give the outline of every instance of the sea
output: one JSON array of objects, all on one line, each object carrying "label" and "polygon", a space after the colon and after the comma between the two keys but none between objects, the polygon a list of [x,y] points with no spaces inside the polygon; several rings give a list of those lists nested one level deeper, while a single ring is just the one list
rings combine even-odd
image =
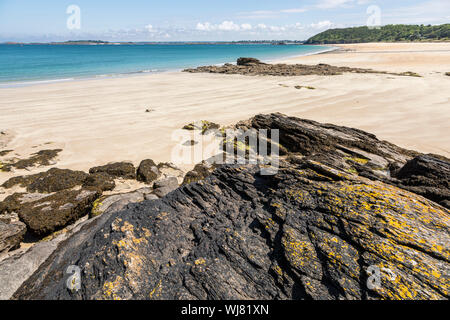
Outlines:
[{"label": "sea", "polygon": [[294,56],[309,55],[333,50],[333,47],[290,44],[283,45],[263,44],[142,44],[96,45],[4,44],[0,44],[0,87],[26,86],[39,83],[67,81],[105,77],[117,77],[135,74],[156,73],[179,70],[206,65],[217,65],[235,62],[238,57],[254,57],[266,62]]}]

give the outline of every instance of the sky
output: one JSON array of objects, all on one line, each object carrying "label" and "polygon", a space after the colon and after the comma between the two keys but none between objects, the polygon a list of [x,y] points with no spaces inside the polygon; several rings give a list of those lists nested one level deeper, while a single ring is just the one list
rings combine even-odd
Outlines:
[{"label": "sky", "polygon": [[163,1],[145,0],[70,0],[0,0],[0,41],[35,42],[61,41],[83,39],[113,41],[220,41],[243,40],[305,40],[313,35],[331,28],[371,25],[401,24],[435,24],[450,23],[450,0],[304,0],[228,0],[224,1],[210,0],[167,0]]}]

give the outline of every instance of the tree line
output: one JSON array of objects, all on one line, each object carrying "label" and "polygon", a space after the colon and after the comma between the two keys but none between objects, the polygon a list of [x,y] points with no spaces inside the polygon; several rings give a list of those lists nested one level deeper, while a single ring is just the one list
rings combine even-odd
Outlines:
[{"label": "tree line", "polygon": [[305,42],[307,44],[332,44],[353,43],[376,42],[418,41],[450,41],[450,24],[444,24],[442,25],[388,25],[377,28],[361,27],[334,29],[327,30],[312,37]]}]

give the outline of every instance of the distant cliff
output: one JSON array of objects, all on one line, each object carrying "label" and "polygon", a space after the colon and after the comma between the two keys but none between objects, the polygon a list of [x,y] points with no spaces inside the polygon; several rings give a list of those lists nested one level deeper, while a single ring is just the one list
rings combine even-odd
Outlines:
[{"label": "distant cliff", "polygon": [[450,41],[450,24],[445,24],[436,26],[414,25],[388,25],[378,28],[359,27],[338,29],[331,29],[318,34],[307,40],[305,44],[319,44],[342,43],[355,43],[378,42],[412,41]]}]

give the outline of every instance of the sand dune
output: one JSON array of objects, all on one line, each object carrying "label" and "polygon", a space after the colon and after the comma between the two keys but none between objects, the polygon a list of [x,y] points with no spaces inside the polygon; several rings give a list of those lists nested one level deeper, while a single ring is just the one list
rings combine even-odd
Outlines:
[{"label": "sand dune", "polygon": [[[281,112],[289,115],[363,129],[377,135],[380,139],[387,140],[406,148],[435,153],[450,157],[450,77],[443,74],[450,71],[450,43],[421,44],[374,44],[346,45],[341,47],[354,51],[333,53],[290,59],[288,63],[327,63],[342,66],[358,67],[397,72],[410,71],[421,73],[422,78],[372,74],[345,74],[340,76],[270,77],[250,77],[233,75],[170,73],[68,82],[0,89],[0,129],[13,133],[13,138],[4,149],[15,150],[0,161],[13,157],[24,157],[39,150],[53,148],[63,148],[57,162],[57,167],[86,170],[93,166],[115,161],[131,160],[137,165],[141,159],[151,158],[157,161],[170,161],[171,149],[180,142],[171,140],[173,131],[194,120],[206,119],[226,126],[259,113]],[[0,184],[11,176],[25,173],[25,170],[9,173],[0,172]],[[296,85],[313,86],[316,90],[294,89]]]}]

